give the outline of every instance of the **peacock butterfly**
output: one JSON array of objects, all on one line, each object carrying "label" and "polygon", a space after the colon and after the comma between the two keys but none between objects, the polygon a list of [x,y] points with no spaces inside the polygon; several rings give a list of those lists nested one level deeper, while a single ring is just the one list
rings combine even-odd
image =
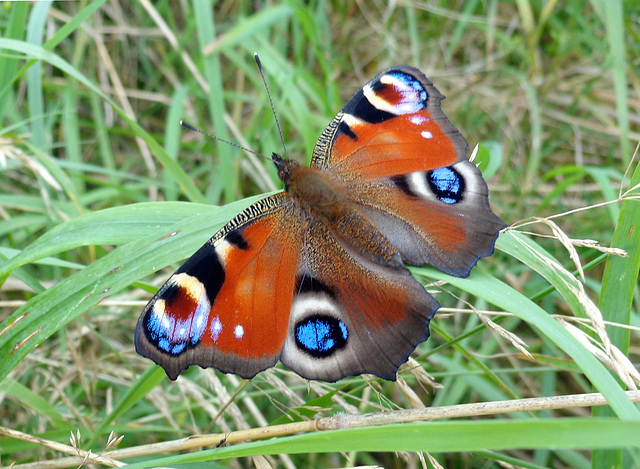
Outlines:
[{"label": "peacock butterfly", "polygon": [[429,338],[429,323],[440,305],[403,265],[421,266],[429,264],[452,276],[467,277],[479,258],[491,255],[499,232],[506,224],[490,210],[487,186],[478,168],[467,159],[467,142],[441,110],[442,95],[418,68],[399,66],[385,70],[363,86],[329,124],[315,145],[310,168],[273,154],[272,159],[285,190],[261,200],[237,215],[177,270],[152,298],[138,320],[135,337],[136,351],[161,365],[172,380],[191,365],[211,367],[249,379],[279,361],[304,378],[331,381],[367,372],[394,381],[397,370],[419,343]]}]

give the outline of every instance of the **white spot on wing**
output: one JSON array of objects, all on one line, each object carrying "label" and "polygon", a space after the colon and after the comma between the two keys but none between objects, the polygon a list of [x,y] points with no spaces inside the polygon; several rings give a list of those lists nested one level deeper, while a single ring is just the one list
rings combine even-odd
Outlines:
[{"label": "white spot on wing", "polygon": [[479,173],[475,164],[468,161],[460,161],[452,166],[463,178],[466,186],[465,191],[468,200],[473,200],[478,194],[481,195],[486,196],[487,192],[486,184]]},{"label": "white spot on wing", "polygon": [[356,117],[351,114],[347,113],[344,113],[342,117],[342,121],[352,128],[356,127],[359,125],[365,124],[365,121]]},{"label": "white spot on wing", "polygon": [[231,249],[233,249],[233,246],[223,238],[215,245],[215,250],[218,256],[220,262],[224,267],[226,264],[226,260],[228,256]]},{"label": "white spot on wing", "polygon": [[426,139],[430,139],[433,138],[433,134],[429,131],[422,131],[421,134],[422,137]]},{"label": "white spot on wing", "polygon": [[242,338],[244,334],[244,330],[242,326],[238,324],[235,328],[234,330],[234,334],[237,339],[238,339]]},{"label": "white spot on wing", "polygon": [[311,312],[319,312],[339,314],[339,310],[336,305],[335,302],[326,295],[314,293],[299,294],[294,301],[292,308],[292,316],[296,317],[303,316]]},{"label": "white spot on wing", "polygon": [[425,173],[423,172],[414,172],[406,175],[406,181],[409,187],[413,193],[421,196],[427,199],[432,199],[433,195],[427,185]]},{"label": "white spot on wing", "polygon": [[409,118],[410,122],[416,125],[421,125],[430,121],[430,119],[418,114],[414,115],[413,115]]},{"label": "white spot on wing", "polygon": [[163,316],[161,320],[161,324],[163,329],[167,331],[168,331],[171,329],[172,325],[169,319],[165,316]]},{"label": "white spot on wing", "polygon": [[218,316],[217,316],[213,319],[211,329],[211,336],[215,344],[223,327],[221,322]]}]

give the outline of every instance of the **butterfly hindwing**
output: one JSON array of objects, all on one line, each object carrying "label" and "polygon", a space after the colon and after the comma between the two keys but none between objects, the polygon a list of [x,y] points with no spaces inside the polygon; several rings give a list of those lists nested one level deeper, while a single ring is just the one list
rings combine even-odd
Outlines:
[{"label": "butterfly hindwing", "polygon": [[451,166],[431,171],[409,173],[351,187],[350,194],[354,204],[358,205],[377,228],[399,250],[405,263],[417,266],[431,265],[451,275],[465,278],[479,258],[491,255],[499,231],[506,225],[491,211],[488,201],[488,190],[478,168],[468,161],[461,161]]},{"label": "butterfly hindwing", "polygon": [[396,371],[418,344],[429,337],[429,322],[439,305],[410,274],[404,267],[381,264],[350,249],[329,229],[319,223],[312,223],[307,232],[304,256],[305,261],[297,275],[297,287],[292,306],[288,333],[281,360],[287,367],[306,378],[333,381],[352,375],[371,373],[390,380],[395,380]]}]

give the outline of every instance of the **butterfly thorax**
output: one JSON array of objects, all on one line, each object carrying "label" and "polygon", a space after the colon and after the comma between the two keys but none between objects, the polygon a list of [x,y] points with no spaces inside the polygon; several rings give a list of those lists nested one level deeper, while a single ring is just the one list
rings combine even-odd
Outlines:
[{"label": "butterfly thorax", "polygon": [[279,176],[284,182],[286,191],[304,213],[306,219],[322,224],[328,230],[356,253],[374,262],[402,269],[403,265],[399,254],[392,244],[358,209],[348,196],[348,189],[345,183],[334,178],[326,171],[311,167],[301,166],[296,162],[278,157],[273,159],[278,169]]}]

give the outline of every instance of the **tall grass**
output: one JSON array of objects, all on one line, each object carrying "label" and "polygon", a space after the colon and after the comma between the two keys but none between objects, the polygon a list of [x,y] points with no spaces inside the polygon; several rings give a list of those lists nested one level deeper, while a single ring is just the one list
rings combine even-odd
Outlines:
[{"label": "tall grass", "polygon": [[[151,467],[212,461],[224,466],[341,467],[364,464],[391,467],[640,467],[638,393],[627,393],[638,385],[638,271],[640,264],[639,164],[633,149],[639,138],[637,55],[640,17],[634,2],[529,1],[379,2],[194,2],[6,2],[0,9],[0,283],[0,463],[17,467],[76,467],[85,459],[109,466]],[[404,62],[421,68],[447,97],[443,109],[472,145],[479,143],[479,163],[490,186],[492,208],[512,226],[498,239],[496,255],[482,260],[469,279],[452,278],[431,268],[412,269],[444,305],[433,322],[434,336],[419,346],[394,383],[365,376],[348,378],[336,383],[306,382],[279,365],[246,383],[236,377],[194,367],[171,383],[157,367],[133,352],[133,331],[139,313],[152,292],[226,221],[279,184],[273,165],[219,142],[180,129],[180,118],[262,154],[282,151],[269,103],[253,61],[253,51],[260,52],[290,157],[308,162],[318,134],[352,94],[381,69]]]}]

